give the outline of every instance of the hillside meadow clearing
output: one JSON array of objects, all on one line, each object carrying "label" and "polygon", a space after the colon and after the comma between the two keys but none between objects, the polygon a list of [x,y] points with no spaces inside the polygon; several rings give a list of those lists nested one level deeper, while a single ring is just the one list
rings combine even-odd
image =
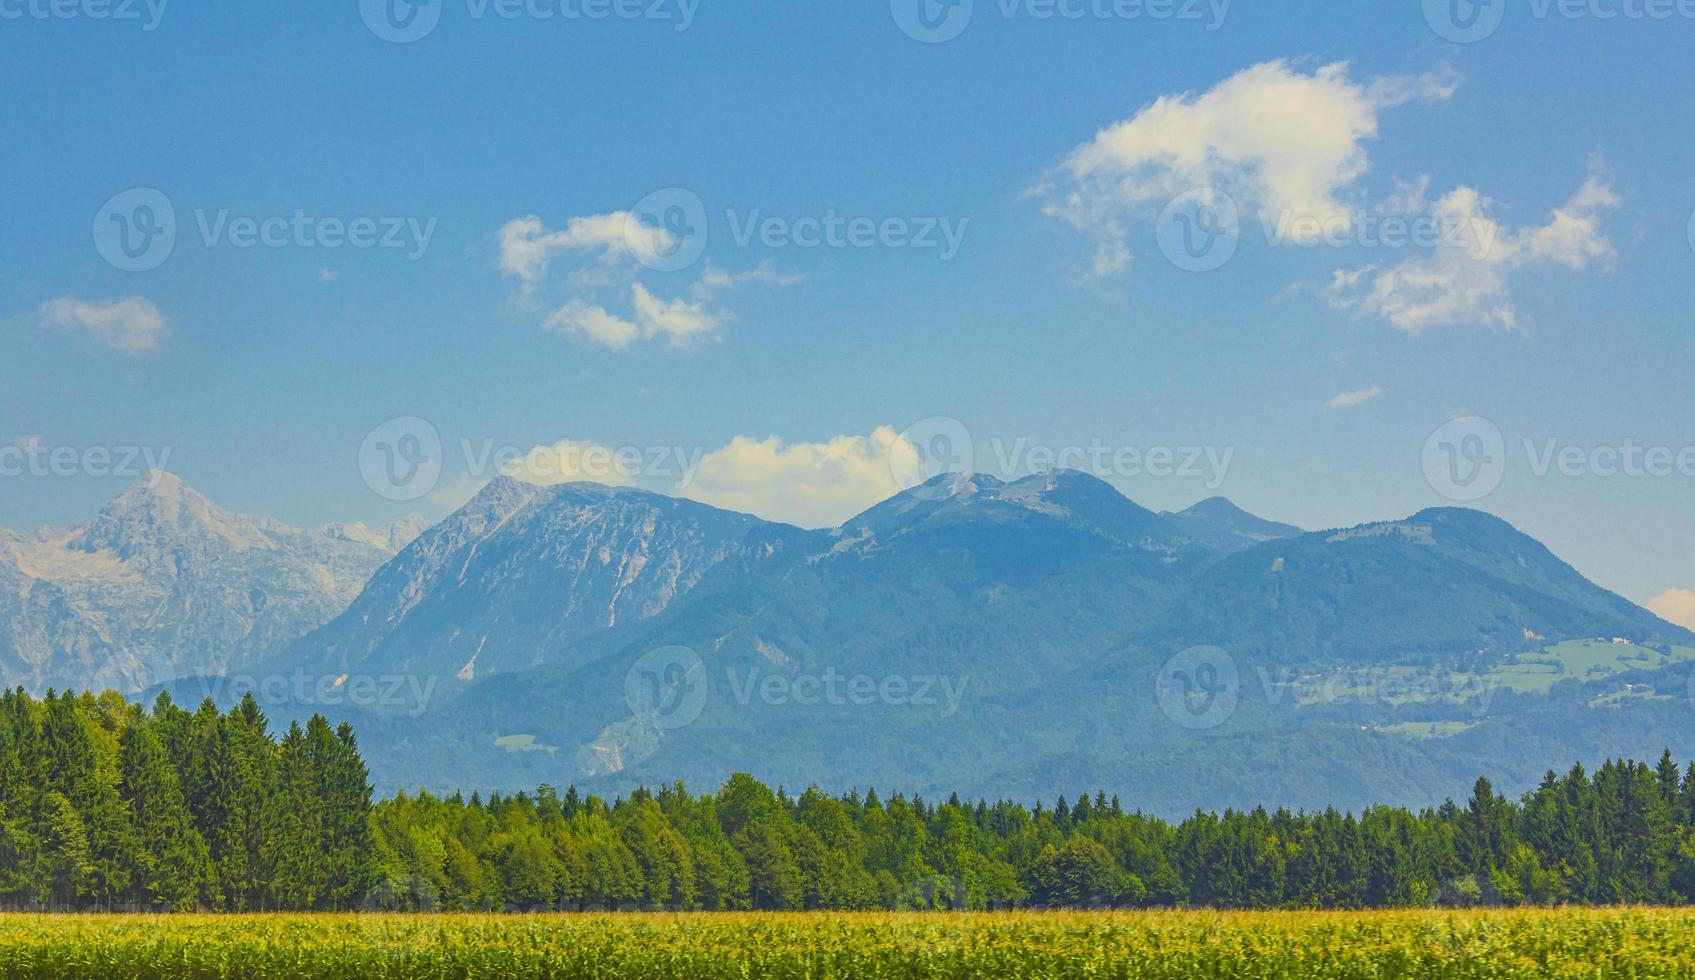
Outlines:
[{"label": "hillside meadow clearing", "polygon": [[828,914],[802,913],[515,915],[186,915],[180,916],[0,915],[0,974],[9,977],[369,977],[824,978],[1211,978],[1464,978],[1695,977],[1695,910],[1567,910],[1450,912],[1129,912]]}]

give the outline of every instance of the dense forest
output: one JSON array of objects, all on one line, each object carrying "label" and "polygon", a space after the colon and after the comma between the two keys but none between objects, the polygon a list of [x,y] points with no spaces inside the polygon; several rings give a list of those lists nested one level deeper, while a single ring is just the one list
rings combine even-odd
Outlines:
[{"label": "dense forest", "polygon": [[191,713],[161,695],[150,713],[112,693],[30,697],[20,690],[0,693],[0,905],[12,908],[225,910],[858,909],[1149,906],[1345,908],[1460,904],[1695,902],[1695,764],[1683,772],[1668,753],[1656,765],[1610,761],[1591,775],[1577,765],[1514,802],[1479,778],[1469,801],[1417,812],[1377,806],[1362,813],[1200,812],[1176,824],[1138,813],[1102,792],[1042,803],[931,801],[866,791],[834,797],[812,788],[796,796],[738,773],[713,795],[692,796],[681,784],[612,801],[547,787],[507,797],[404,795],[375,803],[353,732],[315,717],[275,738],[251,696],[225,714],[208,701]]}]

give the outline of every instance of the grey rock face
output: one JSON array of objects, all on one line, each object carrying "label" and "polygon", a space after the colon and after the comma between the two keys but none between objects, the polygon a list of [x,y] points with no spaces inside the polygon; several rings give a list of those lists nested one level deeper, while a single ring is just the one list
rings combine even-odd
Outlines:
[{"label": "grey rock face", "polygon": [[23,533],[0,530],[0,683],[39,692],[49,687],[135,691],[182,676],[219,673],[248,664],[334,617],[356,596],[371,573],[421,530],[422,519],[414,517],[381,529],[347,524],[308,532],[269,519],[226,512],[171,474],[152,474],[111,502],[88,525]]}]

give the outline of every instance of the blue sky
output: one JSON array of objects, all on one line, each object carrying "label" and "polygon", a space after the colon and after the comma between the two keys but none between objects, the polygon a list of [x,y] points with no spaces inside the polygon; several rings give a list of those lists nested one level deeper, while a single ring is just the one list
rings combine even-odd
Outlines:
[{"label": "blue sky", "polygon": [[[1567,8],[1494,0],[1500,28],[1472,44],[1443,39],[1442,4],[1230,4],[1226,7],[1081,3],[1052,18],[1041,0],[930,8],[956,36],[933,44],[905,34],[914,7],[890,4],[641,4],[644,16],[586,19],[577,0],[505,18],[478,0],[439,0],[433,29],[409,44],[379,38],[355,4],[177,5],[127,21],[3,0],[0,25],[0,447],[74,450],[74,473],[19,466],[0,478],[0,525],[22,529],[83,519],[132,479],[87,463],[90,448],[145,447],[222,505],[305,524],[440,513],[500,468],[463,450],[591,444],[696,459],[685,494],[815,524],[888,490],[909,425],[942,417],[970,436],[978,470],[1015,469],[1066,449],[1146,506],[1174,509],[1221,492],[1254,512],[1316,528],[1389,518],[1456,501],[1454,486],[1426,471],[1427,448],[1482,446],[1498,487],[1469,503],[1508,518],[1598,581],[1642,603],[1695,584],[1694,474],[1610,475],[1612,452],[1634,446],[1673,460],[1695,443],[1692,336],[1695,20],[1613,0]],[[441,475],[418,500],[371,485],[371,433],[396,417],[423,419],[442,442]],[[178,223],[169,257],[141,272],[115,267],[109,200],[138,187],[162,194]],[[1161,250],[1182,211],[1229,201],[1240,221],[1234,254],[1209,272],[1182,269]],[[1385,247],[1370,234],[1391,225],[1461,231],[1459,242]],[[243,247],[241,219],[283,219],[272,246]],[[1317,244],[1266,238],[1302,219],[1329,223]],[[394,247],[339,245],[361,217]],[[840,218],[843,241],[808,247],[811,223]],[[1194,447],[1229,465],[1149,465]],[[1695,596],[1670,595],[1659,608],[1695,615]],[[672,471],[620,475],[661,485]]]}]

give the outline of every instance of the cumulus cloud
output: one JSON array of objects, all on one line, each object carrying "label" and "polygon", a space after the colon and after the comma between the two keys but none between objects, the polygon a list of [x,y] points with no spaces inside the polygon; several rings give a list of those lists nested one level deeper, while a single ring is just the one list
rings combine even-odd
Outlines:
[{"label": "cumulus cloud", "polygon": [[[563,440],[553,444],[537,446],[504,468],[504,475],[543,486],[579,482],[589,482],[612,486],[636,486],[646,478],[664,478],[663,468],[671,461],[668,451],[658,458],[636,447],[620,450],[581,440]],[[678,474],[679,479],[686,479],[686,472]]]},{"label": "cumulus cloud", "polygon": [[1284,59],[1251,66],[1204,92],[1165,95],[1076,148],[1029,193],[1043,201],[1044,211],[1075,226],[1096,241],[1091,278],[1105,278],[1129,265],[1128,228],[1156,215],[1166,202],[1188,191],[1209,187],[1224,191],[1240,206],[1330,224],[1351,220],[1355,185],[1369,168],[1364,143],[1378,135],[1379,112],[1413,100],[1438,101],[1450,97],[1457,83],[1451,72],[1353,81],[1346,62],[1331,63],[1307,74]]},{"label": "cumulus cloud", "polygon": [[1650,602],[1647,608],[1661,618],[1671,623],[1695,630],[1695,591],[1680,589],[1671,589]]},{"label": "cumulus cloud", "polygon": [[167,330],[167,320],[152,302],[140,296],[104,301],[89,301],[67,296],[44,303],[38,311],[39,322],[44,326],[85,335],[110,349],[133,354],[143,353],[157,349]]},{"label": "cumulus cloud", "polygon": [[568,334],[576,333],[592,341],[614,349],[624,349],[642,333],[638,326],[611,313],[602,307],[577,300],[572,300],[552,314],[544,323],[544,329]]},{"label": "cumulus cloud", "polygon": [[780,273],[769,258],[752,269],[740,272],[730,272],[708,260],[696,289],[697,296],[709,297],[721,290],[748,284],[757,284],[783,287],[803,282],[807,277],[803,274]]},{"label": "cumulus cloud", "polygon": [[1358,406],[1375,399],[1384,394],[1384,390],[1378,385],[1372,385],[1367,388],[1339,393],[1328,402],[1328,406],[1332,408],[1349,408]]},{"label": "cumulus cloud", "polygon": [[687,498],[717,507],[811,528],[834,527],[902,490],[896,475],[922,466],[917,450],[889,426],[879,427],[868,435],[840,435],[826,441],[786,443],[780,438],[735,437],[727,445],[713,449],[651,446],[614,448],[583,440],[567,440],[536,447],[504,469],[507,476],[542,485],[589,481],[611,486],[632,486]]},{"label": "cumulus cloud", "polygon": [[810,528],[836,526],[903,489],[896,480],[896,455],[913,453],[911,448],[892,427],[882,426],[868,436],[840,435],[826,442],[786,444],[776,436],[760,440],[739,436],[727,446],[704,455],[693,482],[682,491],[682,495],[711,505]]},{"label": "cumulus cloud", "polygon": [[634,307],[644,337],[664,336],[674,344],[683,344],[693,339],[711,334],[728,319],[727,315],[709,312],[702,303],[689,303],[679,298],[666,301],[655,296],[638,282],[632,288]]},{"label": "cumulus cloud", "polygon": [[1511,228],[1496,220],[1497,204],[1469,187],[1459,187],[1436,202],[1430,213],[1440,237],[1434,247],[1397,262],[1336,271],[1325,293],[1333,308],[1381,318],[1396,328],[1414,334],[1438,326],[1480,325],[1512,330],[1518,323],[1509,281],[1516,272],[1537,267],[1561,267],[1578,272],[1616,255],[1602,227],[1604,215],[1621,201],[1597,163],[1582,186],[1541,225]]},{"label": "cumulus cloud", "polygon": [[667,231],[638,222],[630,212],[618,211],[613,213],[570,218],[563,229],[548,231],[539,216],[531,215],[514,219],[506,223],[499,232],[500,268],[503,273],[518,278],[526,288],[532,288],[544,280],[554,256],[563,252],[581,252],[610,265],[624,259],[651,260],[667,252],[675,242]]},{"label": "cumulus cloud", "polygon": [[[538,296],[553,286],[564,299],[544,320],[543,329],[566,334],[615,350],[626,350],[637,341],[661,338],[677,347],[712,338],[735,315],[715,305],[721,293],[745,284],[787,286],[803,277],[781,274],[768,261],[751,270],[730,272],[707,260],[688,297],[664,298],[640,279],[681,244],[672,233],[638,219],[628,211],[570,218],[563,228],[549,230],[539,217],[531,215],[510,220],[499,230],[499,269],[504,276],[518,281],[520,304],[531,309],[541,305]],[[554,275],[554,264],[572,260],[564,275]]]}]

